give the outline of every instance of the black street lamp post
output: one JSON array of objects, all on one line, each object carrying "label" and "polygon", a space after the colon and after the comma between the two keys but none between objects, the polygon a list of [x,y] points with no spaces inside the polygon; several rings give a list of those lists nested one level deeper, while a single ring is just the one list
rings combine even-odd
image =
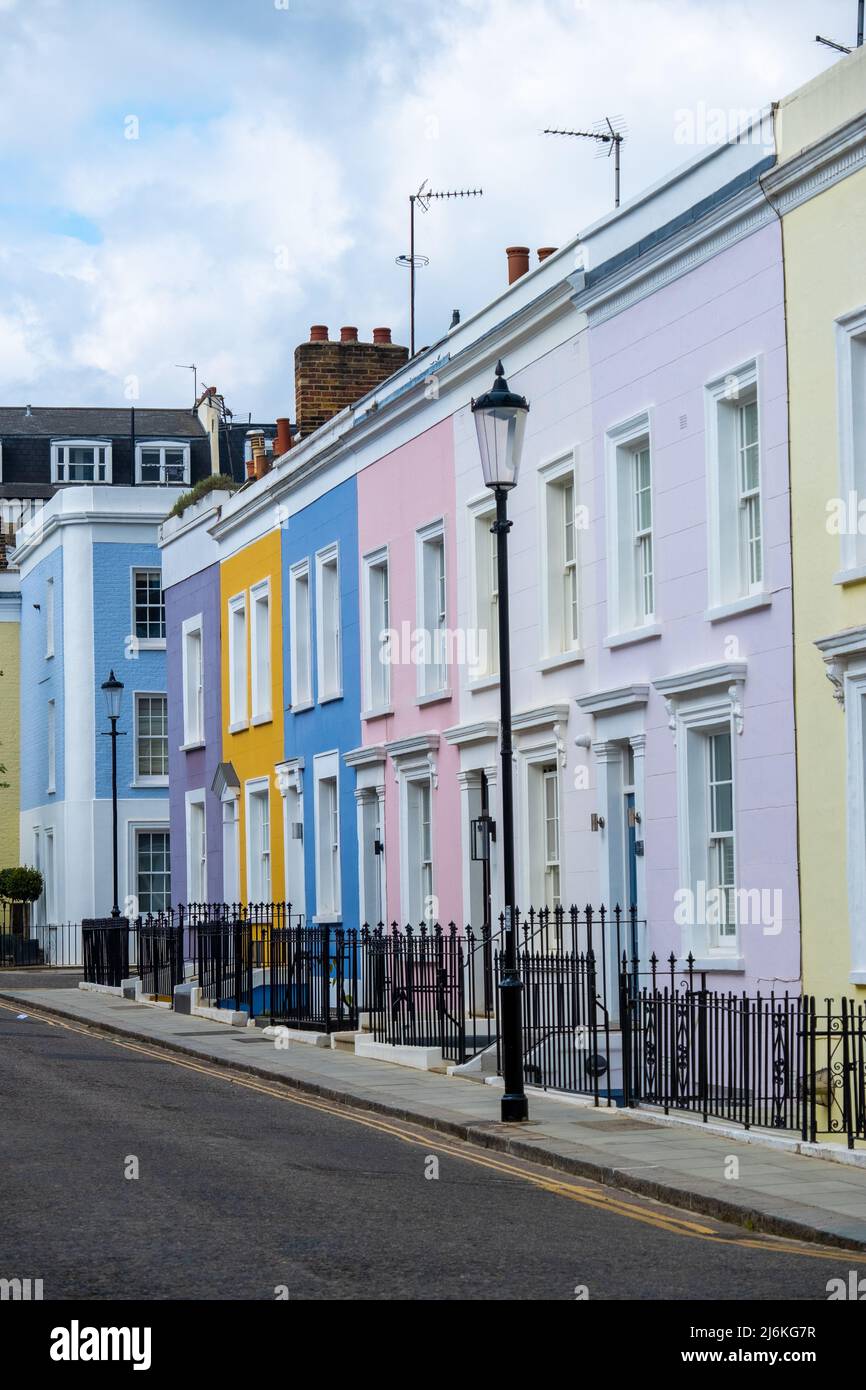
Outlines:
[{"label": "black street lamp post", "polygon": [[124,686],[111,670],[108,680],[103,683],[101,687],[105,695],[107,714],[112,727],[109,735],[111,739],[112,771],[112,809],[113,897],[112,918],[120,918],[118,898],[118,811],[117,788],[117,740],[118,736],[117,723],[120,716],[121,698]]},{"label": "black street lamp post", "polygon": [[501,1103],[501,1117],[504,1122],[525,1121],[528,1117],[528,1104],[524,1089],[522,1030],[522,984],[518,964],[517,926],[515,915],[513,788],[508,569],[507,537],[512,524],[507,517],[507,493],[516,485],[529,405],[525,399],[509,390],[501,361],[497,364],[494,388],[472,402],[485,485],[493,491],[496,501],[496,519],[491,529],[497,539],[497,560],[502,776],[501,810],[502,822],[500,840],[503,857],[504,920],[503,967],[500,980],[501,1018],[504,1092]]}]

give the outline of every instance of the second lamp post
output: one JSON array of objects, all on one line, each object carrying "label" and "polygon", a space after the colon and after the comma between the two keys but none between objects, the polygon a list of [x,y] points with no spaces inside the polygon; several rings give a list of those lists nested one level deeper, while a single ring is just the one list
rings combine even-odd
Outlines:
[{"label": "second lamp post", "polygon": [[112,918],[120,918],[118,898],[118,812],[117,789],[117,724],[120,716],[121,698],[124,685],[116,677],[112,669],[108,679],[101,686],[105,696],[107,712],[111,727],[110,731],[112,762],[112,853],[113,875],[113,905],[111,914]]},{"label": "second lamp post", "polygon": [[522,1018],[522,982],[519,969],[515,896],[513,811],[513,777],[507,539],[512,524],[507,517],[507,493],[516,486],[529,407],[526,399],[509,390],[500,360],[492,389],[472,402],[485,485],[493,491],[496,502],[496,518],[491,529],[497,540],[497,565],[501,725],[502,792],[501,802],[504,908],[503,968],[500,979],[500,1006],[504,1091],[501,1103],[501,1118],[505,1123],[528,1119],[528,1104],[524,1089]]}]

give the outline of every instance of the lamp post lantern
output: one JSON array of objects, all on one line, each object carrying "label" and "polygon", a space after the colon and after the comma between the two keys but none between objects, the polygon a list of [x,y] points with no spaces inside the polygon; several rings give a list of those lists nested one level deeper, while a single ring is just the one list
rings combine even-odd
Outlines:
[{"label": "lamp post lantern", "polygon": [[525,1121],[528,1117],[528,1105],[524,1087],[522,1031],[522,983],[519,972],[515,904],[513,817],[513,772],[507,539],[512,524],[507,517],[507,493],[516,486],[529,407],[526,399],[510,391],[500,360],[492,389],[472,402],[485,485],[493,491],[496,501],[496,518],[491,528],[497,539],[498,618],[499,632],[502,783],[501,801],[504,908],[503,968],[500,980],[501,1019],[504,1092],[501,1103],[501,1117],[504,1122]]},{"label": "lamp post lantern", "polygon": [[117,679],[112,668],[107,681],[103,682],[101,687],[105,696],[107,714],[111,727],[110,735],[111,741],[112,771],[112,817],[113,895],[112,918],[120,918],[120,911],[118,901],[118,816],[117,793],[117,757],[116,753],[118,732],[117,725],[120,714],[123,683]]}]

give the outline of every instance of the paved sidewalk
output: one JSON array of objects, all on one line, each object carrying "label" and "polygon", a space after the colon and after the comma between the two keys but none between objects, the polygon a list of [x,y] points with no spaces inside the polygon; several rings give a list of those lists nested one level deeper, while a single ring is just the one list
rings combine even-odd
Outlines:
[{"label": "paved sidewalk", "polygon": [[[590,1107],[538,1093],[530,1095],[530,1122],[517,1127],[499,1123],[499,1092],[494,1086],[357,1057],[353,1053],[293,1043],[281,1050],[259,1029],[240,1029],[156,1007],[74,989],[8,989],[0,985],[1,999],[94,1025],[361,1108],[403,1119],[532,1161],[762,1231],[866,1250],[866,1168],[798,1154],[785,1147],[767,1147],[695,1126],[656,1124],[629,1111]],[[738,1159],[739,1177],[726,1178],[731,1157]]]}]

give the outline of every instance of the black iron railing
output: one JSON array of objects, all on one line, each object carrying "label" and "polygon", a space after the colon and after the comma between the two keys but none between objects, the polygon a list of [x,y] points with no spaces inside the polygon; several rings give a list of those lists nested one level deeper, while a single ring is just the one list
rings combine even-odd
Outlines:
[{"label": "black iron railing", "polygon": [[173,920],[170,913],[143,916],[137,919],[135,925],[138,967],[142,993],[163,1000],[173,1000],[174,988],[185,981],[184,936],[183,928]]},{"label": "black iron railing", "polygon": [[129,952],[130,926],[127,918],[109,918],[105,919],[85,919],[82,923],[82,943],[85,981],[117,987],[129,976],[130,968]]},{"label": "black iron railing", "polygon": [[671,1113],[691,1113],[707,1120],[792,1132],[813,1143],[824,1135],[844,1140],[849,1147],[866,1138],[866,1011],[862,1002],[825,1000],[821,1008],[814,997],[775,993],[751,995],[709,990],[705,973],[696,971],[691,956],[680,970],[673,954],[664,966],[653,956],[647,975],[636,974],[624,960],[621,979],[624,1100],[627,1105],[652,1105]]},{"label": "black iron railing", "polygon": [[80,967],[83,962],[81,928],[77,923],[34,924],[21,931],[0,928],[0,968],[17,968],[35,966],[43,968]]},{"label": "black iron railing", "polygon": [[272,1023],[307,1031],[334,1032],[356,1030],[358,1022],[358,934],[356,929],[324,924],[308,926],[299,921],[271,928],[264,936],[265,957],[262,974],[268,981],[267,1009]]},{"label": "black iron railing", "polygon": [[363,970],[364,991],[361,1010],[369,1016],[369,1028],[375,1040],[393,1045],[440,1048],[444,1059],[460,1064],[494,1041],[491,1009],[474,1010],[479,978],[484,981],[486,937],[476,938],[469,928],[462,934],[453,923],[443,928],[437,924],[400,927],[395,922],[387,932],[382,926],[362,928]]}]

